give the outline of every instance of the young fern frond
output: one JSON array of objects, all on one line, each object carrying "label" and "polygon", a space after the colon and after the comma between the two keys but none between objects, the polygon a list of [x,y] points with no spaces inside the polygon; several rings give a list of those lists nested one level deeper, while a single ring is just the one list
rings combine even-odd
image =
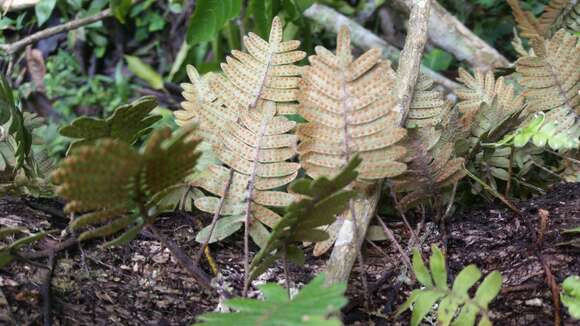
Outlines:
[{"label": "young fern frond", "polygon": [[[192,136],[192,129],[185,130],[173,136],[169,128],[162,128],[153,133],[140,151],[135,150],[127,143],[117,139],[100,139],[92,145],[75,148],[53,173],[52,177],[58,195],[70,201],[63,210],[67,213],[82,213],[79,217],[73,220],[69,227],[73,230],[84,230],[79,237],[80,241],[112,235],[126,230],[122,235],[107,244],[121,244],[134,238],[145,225],[152,223],[159,209],[157,204],[166,192],[174,186],[180,184],[193,170],[199,155],[195,150],[200,140]],[[96,227],[85,231],[88,226]]]},{"label": "young fern frond", "polygon": [[111,116],[105,119],[100,119],[89,117],[81,117],[73,121],[72,124],[61,128],[60,134],[70,138],[77,139],[72,144],[69,151],[79,146],[91,144],[97,139],[106,138],[111,138],[120,140],[129,144],[134,144],[139,138],[148,134],[152,131],[152,125],[162,118],[158,115],[152,115],[151,112],[158,106],[155,97],[147,96],[139,99],[129,104],[118,107]]},{"label": "young fern frond", "polygon": [[413,256],[413,267],[416,277],[424,288],[414,290],[406,301],[399,309],[398,314],[400,314],[413,306],[412,312],[411,325],[416,326],[420,324],[423,319],[433,308],[434,304],[438,303],[437,314],[438,325],[446,326],[450,324],[466,326],[475,325],[476,318],[480,314],[479,326],[491,326],[488,307],[490,302],[499,294],[502,282],[501,274],[496,271],[489,274],[481,283],[477,289],[474,296],[470,297],[468,291],[481,277],[481,273],[475,265],[470,265],[464,268],[456,277],[450,289],[447,280],[447,273],[445,260],[443,254],[439,248],[432,246],[432,253],[429,263],[429,269],[425,264],[418,249],[414,249]]},{"label": "young fern frond", "polygon": [[[300,84],[300,106],[299,113],[310,122],[298,127],[297,134],[301,142],[298,148],[301,165],[310,177],[333,176],[356,154],[362,159],[358,181],[374,181],[387,177],[394,177],[406,171],[406,164],[401,162],[406,153],[406,149],[398,143],[407,135],[406,130],[395,125],[393,108],[396,100],[389,91],[388,85],[394,83],[393,73],[388,62],[382,61],[379,49],[371,49],[355,60],[351,54],[350,34],[347,27],[342,27],[338,34],[336,54],[320,46],[315,49],[317,54],[309,58],[310,64],[306,71]],[[314,249],[314,255],[321,255],[332,246],[345,220],[354,217],[340,216],[337,221],[327,228],[331,239],[317,243]],[[351,216],[354,208],[344,214]]]},{"label": "young fern frond", "polygon": [[325,177],[321,177],[314,180],[302,179],[296,181],[290,185],[290,190],[294,193],[300,195],[301,199],[289,205],[283,218],[273,229],[272,234],[267,243],[255,256],[250,267],[251,272],[250,281],[261,275],[276,259],[286,255],[289,260],[302,265],[304,261],[304,253],[298,245],[304,242],[325,240],[328,236],[325,232],[317,228],[333,223],[336,215],[342,212],[347,207],[349,200],[355,196],[355,192],[350,190],[342,190],[357,178],[358,174],[355,170],[362,161],[356,156],[336,177],[330,180]]},{"label": "young fern frond", "polygon": [[[295,50],[301,45],[299,41],[282,41],[282,25],[279,18],[274,18],[269,41],[263,40],[255,34],[251,33],[243,39],[249,53],[233,51],[227,62],[221,65],[224,75],[210,74],[201,77],[192,66],[187,69],[192,84],[184,84],[184,97],[183,110],[175,114],[181,125],[197,121],[200,126],[200,134],[212,144],[214,152],[223,165],[212,165],[193,185],[201,188],[218,197],[208,196],[196,199],[195,205],[200,210],[224,216],[217,223],[209,242],[221,240],[238,230],[249,218],[250,234],[256,243],[263,247],[270,233],[265,226],[272,227],[280,220],[280,216],[265,206],[286,206],[294,200],[294,196],[274,189],[287,185],[297,176],[299,164],[288,161],[295,155],[296,136],[290,133],[295,127],[296,123],[286,119],[283,115],[296,112],[296,92],[302,69],[294,64],[305,57],[305,52]],[[202,243],[208,238],[211,226],[200,231],[196,239]]]}]

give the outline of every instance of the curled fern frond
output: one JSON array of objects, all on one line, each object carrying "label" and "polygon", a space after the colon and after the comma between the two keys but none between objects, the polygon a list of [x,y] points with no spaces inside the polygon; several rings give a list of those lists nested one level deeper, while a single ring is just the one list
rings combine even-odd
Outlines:
[{"label": "curled fern frond", "polygon": [[[251,216],[250,234],[255,242],[261,246],[267,241],[269,234],[265,226],[273,228],[282,217],[265,206],[284,207],[293,202],[295,197],[291,194],[273,190],[286,185],[296,178],[300,165],[289,161],[295,154],[296,136],[289,133],[294,128],[296,123],[279,114],[276,102],[264,101],[256,108],[241,115],[238,122],[228,122],[220,136],[220,143],[213,146],[216,157],[227,166],[211,165],[204,175],[192,184],[219,197],[208,196],[195,199],[195,206],[202,211],[214,213],[219,209],[221,215],[227,216],[219,221],[209,242],[221,240],[241,228],[247,215]],[[209,226],[199,233],[195,240],[202,242],[208,238]],[[228,180],[231,182],[228,191],[224,193]],[[228,178],[232,172],[232,179]]]},{"label": "curled fern frond", "polygon": [[488,326],[492,325],[489,314],[488,304],[500,293],[502,281],[501,273],[495,271],[489,274],[481,283],[472,298],[468,292],[478,281],[481,277],[481,273],[475,265],[470,265],[464,268],[457,276],[451,289],[447,281],[447,273],[445,261],[443,254],[439,248],[432,246],[432,253],[429,263],[429,269],[425,264],[418,249],[414,249],[413,256],[413,268],[416,276],[423,288],[412,291],[411,295],[399,309],[398,315],[415,305],[412,310],[411,326],[418,326],[425,316],[432,310],[434,305],[438,303],[437,314],[438,325],[447,326],[453,322],[453,325],[475,325],[477,315],[481,316],[478,325],[483,326]]},{"label": "curled fern frond", "polygon": [[135,237],[143,226],[153,221],[158,202],[168,190],[182,182],[193,171],[199,154],[195,151],[200,139],[192,137],[193,129],[187,129],[173,136],[169,128],[162,128],[151,135],[141,151],[135,150],[127,143],[118,139],[102,139],[89,146],[76,147],[53,173],[52,177],[58,195],[69,201],[63,210],[68,213],[82,213],[79,217],[71,222],[70,229],[80,230],[90,226],[96,226],[96,228],[83,231],[79,237],[81,241],[115,234],[123,230],[127,231],[109,244],[119,244]]},{"label": "curled fern frond", "polygon": [[158,115],[152,115],[151,113],[157,106],[157,102],[155,98],[151,96],[147,96],[139,99],[129,104],[118,107],[111,116],[105,119],[99,119],[88,117],[80,117],[73,121],[71,125],[61,128],[60,134],[77,140],[71,146],[70,150],[76,147],[93,143],[95,140],[103,138],[111,138],[118,139],[129,144],[133,144],[141,137],[150,134],[152,125],[162,118]]}]

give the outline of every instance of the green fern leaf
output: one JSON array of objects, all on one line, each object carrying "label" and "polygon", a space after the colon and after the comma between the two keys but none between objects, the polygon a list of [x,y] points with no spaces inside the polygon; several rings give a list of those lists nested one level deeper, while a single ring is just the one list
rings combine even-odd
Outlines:
[{"label": "green fern leaf", "polygon": [[[14,144],[13,153],[16,165],[11,168],[16,169],[21,167],[30,154],[32,142],[32,136],[25,126],[23,114],[17,105],[17,102],[12,93],[12,90],[4,76],[0,76],[0,145],[4,142],[12,140]],[[6,146],[0,154],[0,171],[5,170],[10,160],[5,158],[11,156]]]},{"label": "green fern leaf", "polygon": [[164,128],[154,132],[140,151],[135,150],[127,143],[117,139],[104,139],[96,141],[93,145],[75,148],[53,173],[52,177],[58,195],[70,201],[63,210],[68,213],[83,213],[70,223],[70,228],[74,230],[84,229],[88,226],[97,226],[97,228],[85,231],[79,237],[81,241],[115,234],[123,230],[129,230],[112,243],[124,242],[137,234],[141,227],[152,222],[158,209],[157,205],[167,193],[193,172],[199,154],[195,151],[200,139],[193,138],[193,128],[185,129],[173,136],[169,128]]},{"label": "green fern leaf", "polygon": [[561,299],[562,303],[567,307],[570,314],[574,319],[580,320],[580,277],[576,275],[566,278],[562,284],[562,288]]},{"label": "green fern leaf", "polygon": [[333,285],[329,287],[324,287],[324,274],[320,274],[306,285],[293,299],[288,298],[286,291],[280,285],[271,283],[259,286],[264,295],[264,301],[245,298],[237,298],[226,301],[225,305],[238,311],[237,312],[227,313],[208,313],[199,317],[200,322],[195,325],[212,326],[237,325],[288,326],[314,325],[319,326],[338,326],[342,323],[335,317],[328,318],[329,315],[337,313],[348,302],[344,295],[347,286],[343,284]]},{"label": "green fern leaf", "polygon": [[[447,276],[444,258],[440,249],[432,245],[432,255],[430,259],[430,271],[425,265],[418,250],[414,249],[413,260],[413,269],[418,280],[424,286],[422,289],[414,290],[404,304],[399,308],[398,315],[412,307],[412,313],[411,326],[418,326],[422,320],[432,309],[436,302],[439,306],[437,311],[438,325],[446,326],[450,324],[465,326],[475,325],[476,317],[480,315],[479,325],[491,325],[488,308],[489,303],[498,295],[501,288],[502,278],[499,272],[495,271],[489,274],[481,283],[477,289],[473,298],[469,296],[468,292],[478,281],[481,277],[481,273],[475,265],[466,266],[457,276],[450,290],[447,284]],[[432,279],[436,281],[433,285]]]},{"label": "green fern leaf", "polygon": [[77,139],[71,146],[71,150],[76,147],[93,143],[95,140],[103,138],[112,138],[120,140],[129,144],[133,144],[141,137],[150,133],[152,125],[162,118],[158,115],[152,115],[151,112],[158,106],[155,98],[151,96],[147,96],[139,99],[129,104],[118,107],[111,116],[105,119],[99,119],[88,117],[82,117],[73,121],[71,125],[61,128],[60,134],[67,137]]},{"label": "green fern leaf", "polygon": [[293,193],[303,196],[300,200],[288,206],[286,213],[278,224],[273,229],[270,237],[266,244],[258,253],[253,260],[250,267],[250,280],[254,279],[264,271],[277,259],[286,252],[292,251],[294,253],[289,257],[297,257],[299,261],[304,255],[301,249],[296,245],[308,241],[322,241],[329,237],[325,232],[320,230],[319,227],[330,224],[335,221],[335,216],[346,208],[350,199],[354,197],[355,191],[341,190],[357,178],[358,174],[355,170],[362,161],[356,156],[349,163],[337,176],[330,180],[325,177],[321,177],[314,180],[300,179],[291,184],[290,189]]},{"label": "green fern leaf", "polygon": [[43,239],[49,232],[41,232],[33,234],[28,234],[27,236],[21,237],[15,240],[11,240],[10,238],[22,233],[26,234],[27,230],[23,228],[15,227],[11,228],[0,228],[0,242],[7,243],[3,245],[0,243],[0,269],[7,265],[15,259],[18,251],[25,246],[33,243]]}]

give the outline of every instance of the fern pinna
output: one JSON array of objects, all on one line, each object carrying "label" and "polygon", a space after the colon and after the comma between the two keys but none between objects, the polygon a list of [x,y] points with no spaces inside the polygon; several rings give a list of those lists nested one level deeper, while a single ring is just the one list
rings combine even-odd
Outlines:
[{"label": "fern pinna", "polygon": [[[406,153],[405,148],[397,144],[406,136],[406,129],[397,127],[393,121],[394,114],[391,110],[395,101],[385,86],[388,80],[389,63],[381,60],[380,49],[371,49],[355,60],[351,54],[350,35],[348,29],[344,26],[338,34],[336,55],[321,46],[316,47],[316,55],[309,57],[310,65],[306,71],[300,85],[300,114],[310,122],[298,127],[297,133],[301,141],[298,150],[302,166],[308,175],[314,177],[335,175],[356,153],[363,160],[358,180],[370,181],[398,175],[405,171],[406,165],[400,161]],[[342,216],[329,228],[330,240],[316,244],[314,253],[319,256],[332,245],[344,220],[351,219],[349,211],[348,217]]]},{"label": "fern pinna", "polygon": [[280,216],[265,206],[286,206],[294,200],[294,196],[284,192],[271,190],[287,185],[298,175],[299,163],[288,162],[295,154],[296,136],[290,133],[295,127],[295,123],[282,115],[296,112],[296,94],[302,68],[293,64],[305,57],[305,52],[295,50],[300,46],[300,41],[282,41],[282,25],[279,18],[274,18],[268,43],[252,32],[243,39],[248,52],[234,51],[221,66],[224,74],[209,74],[201,78],[193,68],[188,68],[192,84],[184,85],[184,95],[187,101],[183,105],[184,110],[176,113],[179,123],[198,122],[201,130],[213,145],[214,152],[222,164],[212,166],[192,184],[213,194],[195,199],[195,205],[200,210],[225,216],[218,221],[214,233],[209,226],[199,233],[197,240],[203,243],[212,232],[211,242],[222,239],[239,230],[244,223],[248,224],[249,234],[258,245],[263,246],[269,237],[269,233],[265,226],[272,227],[280,220]]}]

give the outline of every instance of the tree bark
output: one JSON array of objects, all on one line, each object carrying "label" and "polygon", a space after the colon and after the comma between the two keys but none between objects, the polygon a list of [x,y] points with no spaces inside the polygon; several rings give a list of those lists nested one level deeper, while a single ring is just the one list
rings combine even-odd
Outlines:
[{"label": "tree bark", "polygon": [[[321,25],[327,30],[337,33],[341,26],[345,25],[349,27],[352,36],[351,39],[355,45],[363,49],[377,48],[381,49],[384,58],[397,63],[401,55],[400,50],[391,45],[372,32],[366,29],[353,20],[341,14],[333,9],[321,4],[314,4],[304,12],[305,16]],[[427,76],[450,91],[456,89],[459,85],[453,81],[422,65],[420,70]]]},{"label": "tree bark", "polygon": [[[438,3],[433,2],[428,22],[428,35],[433,44],[443,49],[452,54],[459,60],[464,60],[476,69],[488,70],[509,65],[509,61],[494,48],[481,39],[470,30]],[[395,4],[401,9],[408,13],[413,3],[413,0],[394,0]]]},{"label": "tree bark", "polygon": [[[347,282],[358,253],[361,248],[367,229],[374,214],[380,197],[382,181],[378,181],[365,191],[358,198],[354,199],[352,204],[354,208],[343,213],[337,218],[346,218],[340,230],[330,258],[326,267],[326,284],[333,284]],[[415,85],[420,72],[422,55],[427,38],[427,25],[432,0],[416,0],[410,15],[409,30],[399,64],[397,75],[397,84],[395,91],[397,102],[394,109],[397,113],[394,125],[403,126],[413,97]],[[352,39],[357,40],[354,34]]]}]

